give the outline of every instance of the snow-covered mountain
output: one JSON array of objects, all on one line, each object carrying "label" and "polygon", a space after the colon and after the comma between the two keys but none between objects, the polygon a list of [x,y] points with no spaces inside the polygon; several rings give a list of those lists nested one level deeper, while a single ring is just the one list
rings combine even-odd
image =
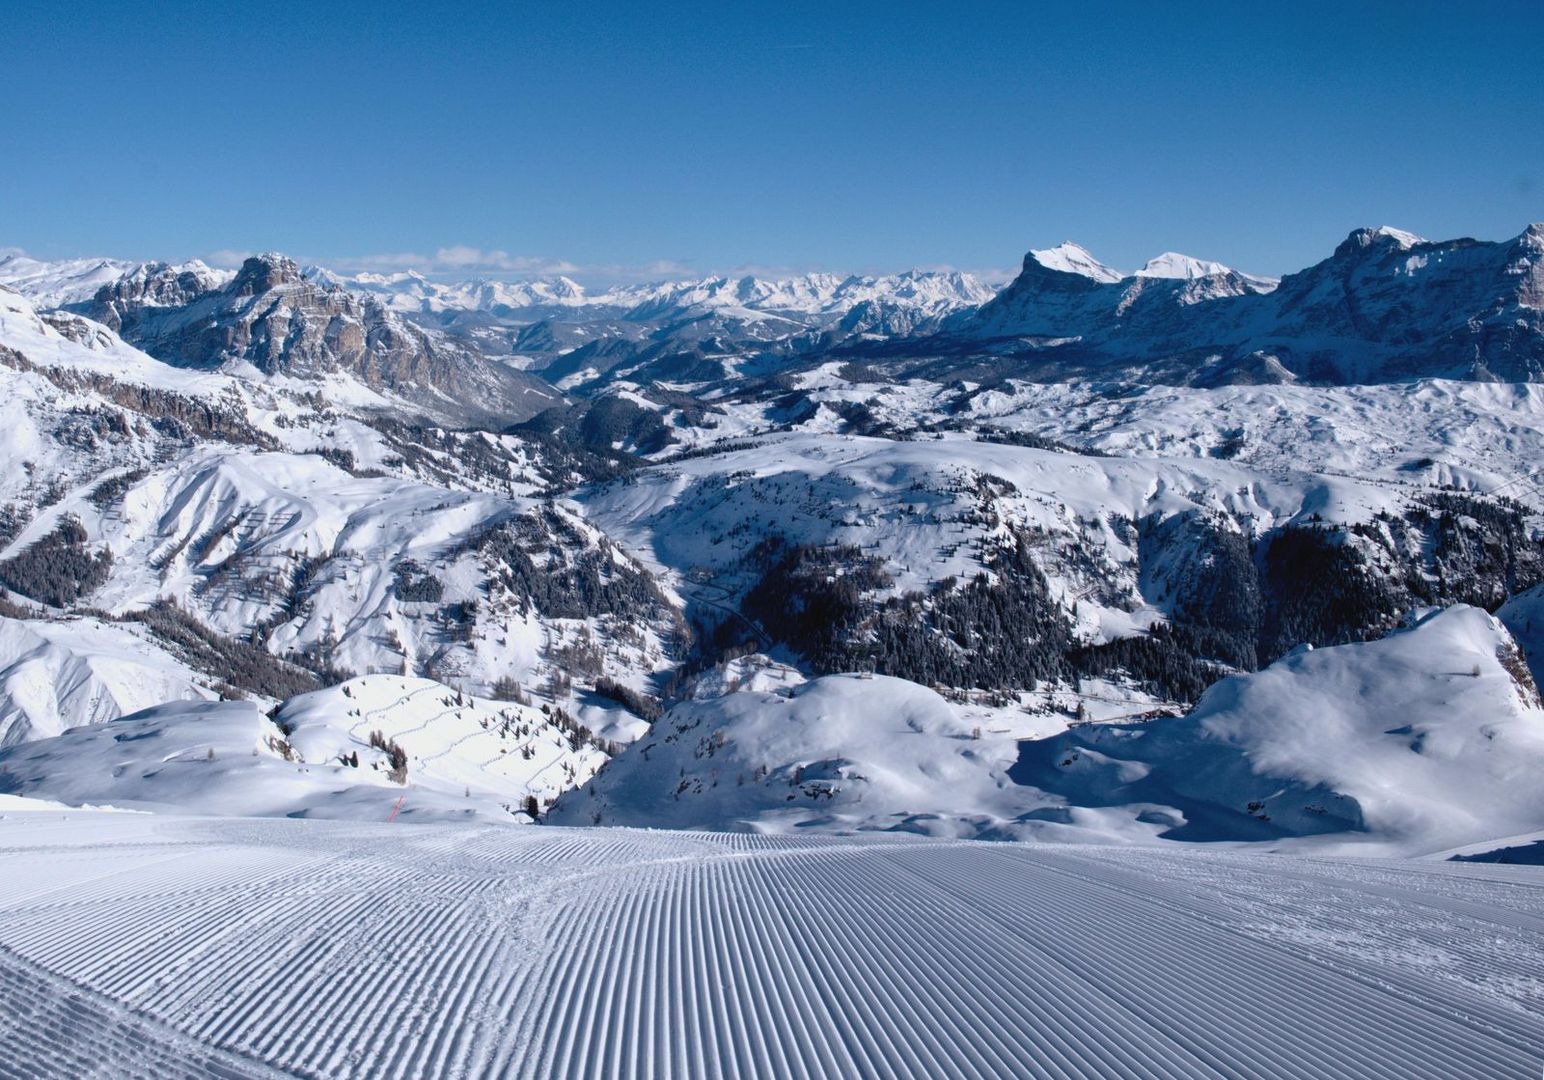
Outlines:
[{"label": "snow-covered mountain", "polygon": [[1534,781],[1544,764],[1544,703],[1514,640],[1498,620],[1476,609],[1463,607],[1420,615],[1412,626],[1379,641],[1315,650],[1304,647],[1262,672],[1228,679],[1211,688],[1191,715],[1139,724],[1082,725],[1044,742],[1028,744],[1012,774],[1016,781],[1064,798],[1070,824],[1081,808],[1093,817],[1148,824],[1177,839],[1200,840],[1326,837],[1345,843],[1369,841],[1390,852],[1427,853],[1544,828]]},{"label": "snow-covered mountain", "polygon": [[0,283],[27,296],[41,308],[53,308],[90,299],[101,288],[116,281],[135,267],[130,261],[101,258],[86,258],[51,261],[36,260],[22,254],[12,254],[0,257]]},{"label": "snow-covered mountain", "polygon": [[[1536,466],[1544,447],[1544,398],[1534,385],[1414,377],[1390,358],[1499,295],[1489,346],[1515,361],[1531,348],[1532,242],[1432,244],[1391,230],[1360,231],[1327,262],[1277,283],[1169,252],[1125,276],[1070,243],[1035,253],[1001,295],[958,274],[713,278],[588,292],[573,281],[445,283],[414,275],[340,277],[261,255],[231,273],[196,263],[127,266],[79,300],[92,268],[11,265],[19,291],[0,290],[0,510],[0,718],[14,787],[46,799],[246,813],[372,816],[395,780],[351,771],[359,742],[398,741],[424,816],[503,815],[533,795],[561,821],[769,829],[894,829],[943,835],[1166,842],[1202,793],[1155,801],[1064,785],[1059,772],[1028,782],[1019,740],[1092,739],[1087,724],[1191,724],[1233,678],[1249,678],[1248,723],[1289,688],[1302,643],[1376,667],[1394,640],[1429,640],[1443,619],[1383,642],[1416,609],[1470,605],[1513,615],[1544,579]],[[1405,850],[1531,828],[1527,815],[1498,805],[1466,830],[1370,831]],[[194,774],[135,759],[133,778],[99,767],[126,733],[171,761],[207,755],[206,729],[222,766]],[[1236,761],[1209,803],[1224,808],[1247,785]],[[517,762],[508,730],[546,731]],[[1193,750],[1156,739],[1178,763]],[[1489,767],[1464,756],[1453,776]]]},{"label": "snow-covered mountain", "polygon": [[587,788],[567,794],[549,816],[553,823],[774,831],[814,827],[913,831],[936,835],[977,835],[983,821],[1013,814],[1013,794],[1006,775],[1014,760],[1014,741],[997,736],[985,739],[936,692],[903,679],[843,675],[820,678],[777,693],[743,689],[678,705]]},{"label": "snow-covered mountain", "polygon": [[351,275],[339,274],[320,266],[308,266],[303,273],[308,280],[376,297],[386,307],[402,313],[435,314],[450,312],[486,312],[496,316],[518,318],[523,312],[528,314],[527,322],[556,309],[617,306],[600,297],[588,295],[582,285],[565,276],[525,281],[508,281],[480,279],[452,282],[436,281],[412,270],[387,274],[365,272]]},{"label": "snow-covered mountain", "polygon": [[676,706],[585,789],[564,795],[552,816],[556,822],[778,832],[822,828],[915,832],[938,836],[1148,842],[1155,836],[1194,841],[1259,840],[1395,854],[1425,854],[1544,829],[1535,780],[1544,762],[1544,703],[1514,641],[1499,621],[1474,608],[1421,614],[1413,625],[1379,641],[1295,652],[1262,672],[1232,677],[1212,687],[1189,716],[1074,725],[1060,735],[1019,742],[912,682],[880,676],[831,676],[783,688],[722,688]]},{"label": "snow-covered mountain", "polygon": [[[179,687],[165,698],[235,691],[278,699],[346,672],[431,674],[485,694],[502,681],[527,687],[586,716],[607,714],[609,704],[572,699],[568,683],[603,675],[639,685],[676,646],[675,613],[647,574],[569,506],[536,499],[537,490],[569,476],[563,452],[514,435],[415,427],[383,397],[355,398],[359,384],[196,371],[165,364],[127,345],[105,326],[75,315],[40,317],[20,295],[0,290],[0,383],[3,387],[4,452],[16,466],[0,476],[0,578],[15,600],[12,662],[56,683],[16,697],[6,738],[45,734],[149,704],[134,685]],[[130,675],[130,661],[161,674]],[[157,643],[145,658],[135,638]],[[103,654],[126,656],[104,668]]]},{"label": "snow-covered mountain", "polygon": [[1123,279],[1125,275],[1101,263],[1086,249],[1072,241],[1065,241],[1055,247],[1042,250],[1032,250],[1026,257],[1026,264],[1031,261],[1043,268],[1061,273],[1072,274],[1105,284],[1117,282]]},{"label": "snow-covered mountain", "polygon": [[979,311],[951,319],[935,347],[968,351],[989,345],[995,354],[1016,356],[1026,372],[1050,379],[1086,372],[1144,382],[1203,384],[1301,379],[1324,383],[1386,382],[1425,376],[1531,382],[1544,377],[1544,225],[1533,225],[1511,241],[1484,242],[1467,239],[1431,242],[1393,228],[1357,229],[1328,259],[1275,283],[1182,256],[1162,255],[1130,278],[1113,274],[1075,246],[1030,253],[1018,278]]},{"label": "snow-covered mountain", "polygon": [[80,725],[106,721],[170,701],[207,699],[217,696],[215,677],[198,673],[159,644],[138,624],[120,624],[88,616],[55,620],[0,618],[0,746],[53,736]]},{"label": "snow-covered mountain", "polygon": [[[1165,252],[1147,261],[1133,276],[1187,280],[1232,275],[1240,273],[1220,263],[1196,258],[1176,252]],[[1265,287],[1276,285],[1276,281],[1272,279],[1241,275]]]},{"label": "snow-covered mountain", "polygon": [[876,301],[938,313],[981,304],[995,295],[992,287],[969,274],[915,270],[895,275],[866,276],[814,273],[785,278],[716,276],[694,279],[613,286],[593,293],[566,276],[515,282],[482,279],[454,282],[435,281],[417,273],[339,275],[322,268],[307,268],[306,278],[379,297],[390,309],[405,313],[437,314],[458,311],[477,311],[528,322],[559,314],[576,319],[587,317],[623,317],[638,321],[695,308],[812,316],[843,313],[859,302]]},{"label": "snow-covered mountain", "polygon": [[968,274],[949,271],[913,271],[890,275],[842,275],[815,273],[786,278],[723,276],[616,286],[592,292],[566,277],[514,282],[479,280],[440,283],[414,273],[344,277],[313,267],[306,276],[372,296],[394,311],[545,375],[568,388],[625,364],[635,365],[692,352],[723,355],[768,350],[790,353],[817,351],[848,340],[931,332],[946,316],[976,307],[994,296],[996,287]]},{"label": "snow-covered mountain", "polygon": [[369,298],[306,279],[292,260],[273,254],[249,257],[234,275],[211,271],[200,263],[175,266],[146,263],[98,290],[90,300],[72,307],[168,364],[214,370],[245,364],[263,375],[312,379],[339,373],[373,392],[393,395],[433,414],[521,419],[556,403],[560,396],[537,379],[492,362],[456,341],[423,330]]}]

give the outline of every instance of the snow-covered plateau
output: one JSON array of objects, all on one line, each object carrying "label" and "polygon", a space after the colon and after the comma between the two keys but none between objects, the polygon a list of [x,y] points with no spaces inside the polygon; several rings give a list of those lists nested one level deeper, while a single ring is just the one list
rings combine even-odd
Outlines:
[{"label": "snow-covered plateau", "polygon": [[0,1023],[0,1076],[545,1076],[1532,1077],[1544,1053],[1544,225],[1504,241],[1432,241],[1392,228],[1356,229],[1326,260],[1276,281],[1170,251],[1124,273],[1072,243],[1030,251],[1011,282],[957,273],[709,277],[626,286],[335,272],[267,252],[239,265],[0,257]]}]

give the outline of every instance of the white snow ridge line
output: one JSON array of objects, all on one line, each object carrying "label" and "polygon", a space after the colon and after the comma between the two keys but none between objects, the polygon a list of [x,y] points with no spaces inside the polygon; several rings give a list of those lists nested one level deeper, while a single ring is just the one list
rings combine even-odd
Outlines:
[{"label": "white snow ridge line", "polygon": [[1281,859],[1253,854],[988,844],[877,837],[775,837],[467,825],[387,826],[304,820],[210,820],[74,813],[14,815],[0,821],[0,999],[0,1076],[244,1076],[811,1077],[1480,1078],[1537,1077],[1544,1031],[1544,895],[1535,878],[1493,865]]}]

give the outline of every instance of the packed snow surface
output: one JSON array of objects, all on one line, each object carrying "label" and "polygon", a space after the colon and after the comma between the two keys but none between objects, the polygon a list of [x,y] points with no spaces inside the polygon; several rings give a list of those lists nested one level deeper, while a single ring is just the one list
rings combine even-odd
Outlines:
[{"label": "packed snow surface", "polygon": [[77,812],[6,812],[0,820],[0,1046],[0,1075],[192,1077],[620,1076],[1205,1078],[1240,1077],[1535,1078],[1544,1032],[1544,870],[1445,862],[1337,862],[1198,850],[1176,851],[537,828],[193,819]]}]

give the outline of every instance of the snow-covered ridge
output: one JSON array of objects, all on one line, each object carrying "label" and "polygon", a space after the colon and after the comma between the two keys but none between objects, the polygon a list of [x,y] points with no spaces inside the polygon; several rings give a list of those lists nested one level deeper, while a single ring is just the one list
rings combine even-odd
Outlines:
[{"label": "snow-covered ridge", "polygon": [[134,264],[128,261],[102,258],[84,258],[49,261],[37,260],[21,254],[0,257],[0,284],[26,295],[40,307],[49,308],[89,299],[100,287],[113,281],[132,269]]},{"label": "snow-covered ridge", "polygon": [[1065,241],[1054,248],[1030,251],[1029,257],[1045,268],[1088,278],[1101,283],[1112,283],[1122,280],[1126,275],[1101,263],[1086,249],[1072,241]]},{"label": "snow-covered ridge", "polygon": [[1214,277],[1237,275],[1263,287],[1276,284],[1276,279],[1245,275],[1219,262],[1199,259],[1176,252],[1166,252],[1151,259],[1135,272],[1135,277],[1174,279],[1189,281]]},{"label": "snow-covered ridge", "polygon": [[1137,270],[1135,276],[1146,277],[1190,279],[1228,272],[1229,268],[1219,263],[1197,259],[1175,252],[1166,252],[1150,260]]},{"label": "snow-covered ridge", "polygon": [[[1149,260],[1133,274],[1128,274],[1105,265],[1083,246],[1067,240],[1053,248],[1031,251],[1028,257],[1044,268],[1080,276],[1104,284],[1113,284],[1133,278],[1149,278],[1187,280],[1239,274],[1239,272],[1219,262],[1199,259],[1173,251],[1165,252]],[[1274,279],[1245,275],[1239,275],[1264,285],[1272,283]]]}]

